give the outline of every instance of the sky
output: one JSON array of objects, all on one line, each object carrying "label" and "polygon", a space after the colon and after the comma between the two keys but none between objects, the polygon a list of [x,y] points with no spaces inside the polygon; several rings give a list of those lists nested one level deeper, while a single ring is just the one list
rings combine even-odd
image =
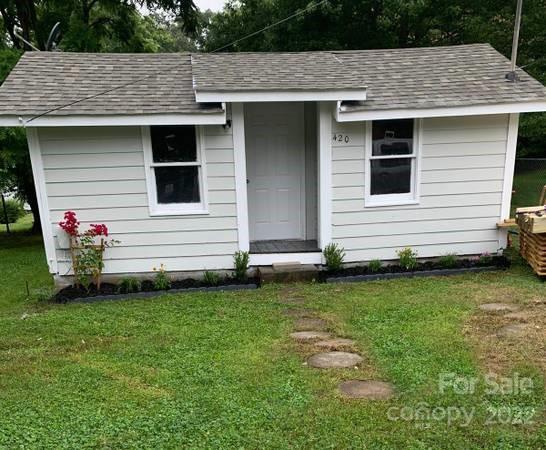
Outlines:
[{"label": "sky", "polygon": [[202,11],[209,9],[215,12],[216,12],[220,11],[223,7],[225,3],[225,0],[194,0],[194,2],[198,8]]}]

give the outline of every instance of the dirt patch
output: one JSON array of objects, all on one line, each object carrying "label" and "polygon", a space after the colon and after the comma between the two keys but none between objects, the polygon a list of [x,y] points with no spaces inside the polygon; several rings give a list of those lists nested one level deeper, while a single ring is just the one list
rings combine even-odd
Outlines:
[{"label": "dirt patch", "polygon": [[532,365],[538,367],[546,376],[546,306],[541,303],[529,301],[521,306],[521,310],[507,314],[493,313],[489,311],[477,310],[467,321],[464,328],[465,335],[471,342],[475,349],[477,357],[485,372],[490,371],[501,374],[507,373],[515,367]]},{"label": "dirt patch", "polygon": [[318,318],[301,318],[296,321],[295,326],[295,331],[323,331],[328,328],[328,324],[325,320]]},{"label": "dirt patch", "polygon": [[338,338],[333,339],[325,340],[317,342],[314,345],[319,348],[329,350],[350,349],[354,347],[355,341],[350,339]]},{"label": "dirt patch", "polygon": [[506,303],[485,303],[487,304],[483,304],[479,305],[479,309],[483,311],[492,312],[498,312],[517,311],[518,307],[514,305]]},{"label": "dirt patch", "polygon": [[290,337],[295,340],[303,342],[305,341],[309,341],[326,339],[330,338],[330,334],[326,332],[320,331],[301,331],[295,332],[290,334]]}]

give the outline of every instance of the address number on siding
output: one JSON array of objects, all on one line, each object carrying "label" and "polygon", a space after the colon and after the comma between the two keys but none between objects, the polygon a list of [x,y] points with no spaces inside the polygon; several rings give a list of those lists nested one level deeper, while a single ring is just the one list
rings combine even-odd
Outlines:
[{"label": "address number on siding", "polygon": [[348,143],[350,142],[350,138],[349,135],[343,134],[334,133],[333,136],[333,142],[342,143]]}]

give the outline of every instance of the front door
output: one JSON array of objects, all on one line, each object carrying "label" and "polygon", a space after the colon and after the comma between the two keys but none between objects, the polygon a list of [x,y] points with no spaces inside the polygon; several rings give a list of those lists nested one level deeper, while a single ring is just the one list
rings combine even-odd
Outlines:
[{"label": "front door", "polygon": [[304,139],[304,103],[271,103],[265,104],[249,103],[245,104],[245,122],[246,156],[247,160],[249,232],[251,241],[289,239],[304,239],[305,204],[304,199],[305,146]]}]

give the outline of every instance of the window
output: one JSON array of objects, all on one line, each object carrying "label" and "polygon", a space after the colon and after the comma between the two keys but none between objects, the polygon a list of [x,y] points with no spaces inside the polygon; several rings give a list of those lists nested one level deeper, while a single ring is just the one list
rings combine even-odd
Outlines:
[{"label": "window", "polygon": [[414,203],[418,202],[418,185],[417,181],[418,163],[418,145],[420,121],[412,119],[399,119],[395,120],[380,120],[367,123],[366,181],[366,206],[382,206]]},{"label": "window", "polygon": [[186,126],[159,126],[143,127],[143,134],[150,209],[151,215],[202,214],[207,213],[206,208],[204,180],[205,164],[201,148],[201,139],[197,128],[192,125]]}]

